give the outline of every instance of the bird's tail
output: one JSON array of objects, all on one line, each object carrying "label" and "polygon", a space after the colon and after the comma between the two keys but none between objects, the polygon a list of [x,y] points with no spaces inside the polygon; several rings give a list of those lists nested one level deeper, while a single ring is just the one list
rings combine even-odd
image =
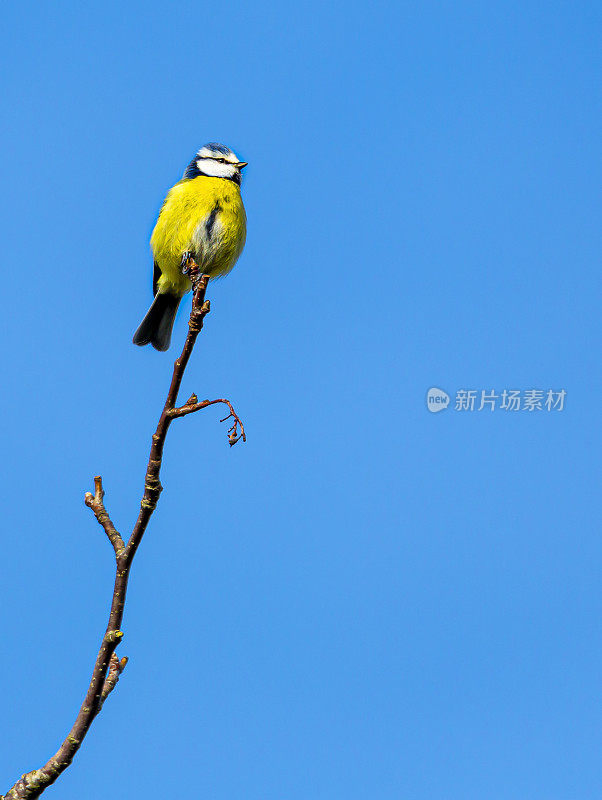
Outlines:
[{"label": "bird's tail", "polygon": [[169,348],[172,330],[176,314],[181,298],[169,293],[157,293],[153,302],[133,337],[133,343],[142,346],[150,343],[156,350],[165,351]]}]

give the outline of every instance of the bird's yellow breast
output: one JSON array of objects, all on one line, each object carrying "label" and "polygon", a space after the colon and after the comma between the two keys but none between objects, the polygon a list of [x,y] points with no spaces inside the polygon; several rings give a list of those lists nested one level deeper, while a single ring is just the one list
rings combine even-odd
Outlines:
[{"label": "bird's yellow breast", "polygon": [[161,273],[158,283],[158,291],[182,294],[190,290],[190,280],[180,272],[183,253],[191,252],[203,272],[215,277],[223,275],[231,270],[244,246],[246,235],[246,216],[239,188],[233,181],[220,178],[200,176],[193,179],[180,181],[168,193],[151,237],[151,245],[155,261]]}]

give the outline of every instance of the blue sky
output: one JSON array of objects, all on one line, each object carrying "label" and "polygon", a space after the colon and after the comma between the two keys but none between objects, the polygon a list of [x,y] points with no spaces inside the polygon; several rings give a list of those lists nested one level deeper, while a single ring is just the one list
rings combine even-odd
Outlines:
[{"label": "blue sky", "polygon": [[[161,502],[135,560],[119,653],[131,661],[72,766],[46,796],[60,798],[163,797],[173,784],[207,800],[567,800],[601,797],[599,454],[600,233],[600,5],[596,3],[285,3],[150,3],[21,3],[3,8],[0,51],[5,91],[2,143],[3,377],[3,658],[0,664],[1,791],[55,752],[80,706],[104,627],[113,578],[112,551],[82,499],[97,472],[104,476],[108,509],[125,536],[136,517],[150,441],[187,323],[181,313],[169,354],[132,347],[131,336],[151,300],[150,232],[165,193],[205,141],[224,141],[249,162],[242,190],[249,218],[247,247],[231,277],[209,288],[213,308],[184,379],[183,396],[230,397],[246,423],[249,441],[230,450],[216,409],[174,423],[166,446]],[[563,412],[455,412],[453,398],[458,389],[566,389]],[[449,392],[453,403],[440,414],[428,413],[424,395],[433,385]]]}]

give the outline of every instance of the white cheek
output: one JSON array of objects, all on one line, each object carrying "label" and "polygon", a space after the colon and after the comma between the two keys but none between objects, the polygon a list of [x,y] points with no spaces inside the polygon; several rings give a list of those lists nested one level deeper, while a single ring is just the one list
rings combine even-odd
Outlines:
[{"label": "white cheek", "polygon": [[212,159],[202,159],[197,162],[198,169],[204,174],[208,176],[226,178],[230,178],[235,175],[236,169],[233,165],[216,161]]}]

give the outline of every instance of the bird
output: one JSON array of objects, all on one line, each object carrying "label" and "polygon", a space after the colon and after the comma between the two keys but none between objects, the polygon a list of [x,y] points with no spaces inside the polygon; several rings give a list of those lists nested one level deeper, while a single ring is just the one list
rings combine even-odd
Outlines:
[{"label": "bird", "polygon": [[133,337],[133,343],[142,346],[150,343],[157,351],[166,351],[170,345],[172,329],[181,298],[192,289],[192,282],[186,273],[189,260],[194,259],[202,274],[208,274],[211,279],[223,276],[230,272],[243,250],[246,238],[246,215],[240,192],[242,170],[248,165],[225,145],[212,142],[201,147],[187,166],[181,179],[168,191],[150,239],[154,262],[153,279],[154,300]]}]

